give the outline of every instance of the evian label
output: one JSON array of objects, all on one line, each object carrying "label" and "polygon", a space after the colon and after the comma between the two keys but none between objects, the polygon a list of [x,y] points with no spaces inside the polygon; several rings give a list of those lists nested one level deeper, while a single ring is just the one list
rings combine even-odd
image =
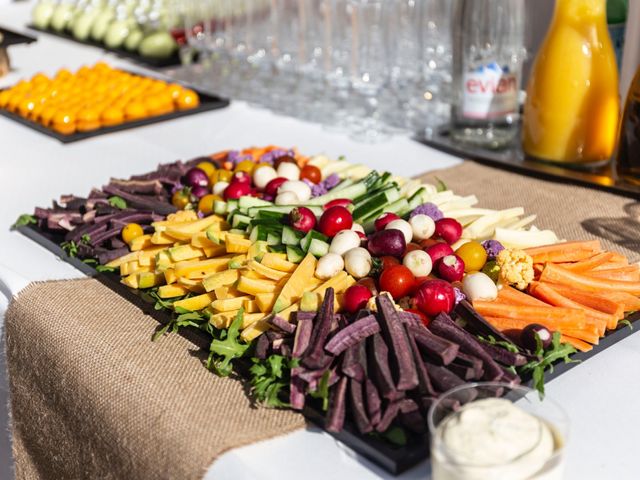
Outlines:
[{"label": "evian label", "polygon": [[502,67],[495,62],[466,73],[464,77],[463,100],[463,113],[464,117],[475,119],[487,119],[500,117],[517,112],[518,108],[518,78],[516,74],[509,71],[508,67]]}]

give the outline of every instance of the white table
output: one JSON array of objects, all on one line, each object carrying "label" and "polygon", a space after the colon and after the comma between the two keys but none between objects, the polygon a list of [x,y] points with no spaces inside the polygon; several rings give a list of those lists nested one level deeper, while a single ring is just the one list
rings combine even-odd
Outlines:
[{"label": "white table", "polygon": [[[408,176],[457,164],[459,160],[403,138],[396,138],[384,144],[372,146],[355,143],[343,136],[325,132],[318,126],[279,116],[236,102],[229,108],[151,126],[104,136],[67,145],[0,117],[0,176],[2,180],[0,210],[0,290],[7,295],[15,294],[29,281],[80,277],[79,272],[34,243],[8,228],[21,213],[31,212],[35,206],[45,206],[62,193],[85,194],[93,187],[106,183],[110,176],[123,177],[151,170],[159,163],[188,158],[223,149],[265,144],[296,145],[305,153],[325,153],[334,157],[345,154],[349,160]],[[640,388],[640,335],[633,335],[549,384],[547,392],[568,409],[572,423],[567,479],[633,479],[639,477],[634,456],[640,423],[640,411],[635,404]],[[319,431],[310,429],[228,452],[209,468],[206,478],[241,480],[263,478],[280,480],[306,478],[388,478],[386,474]],[[37,44],[11,47],[14,71],[0,82],[1,88],[40,71],[51,74],[63,66],[73,69],[103,58],[120,67],[131,65],[97,50],[40,33]],[[22,30],[28,21],[31,5],[0,0],[0,25]],[[0,478],[10,478],[7,435],[0,435]],[[0,376],[0,429],[6,429],[6,379],[3,372]],[[427,478],[427,466],[423,464],[400,478]],[[4,315],[7,302],[4,295],[0,295],[0,316]]]}]

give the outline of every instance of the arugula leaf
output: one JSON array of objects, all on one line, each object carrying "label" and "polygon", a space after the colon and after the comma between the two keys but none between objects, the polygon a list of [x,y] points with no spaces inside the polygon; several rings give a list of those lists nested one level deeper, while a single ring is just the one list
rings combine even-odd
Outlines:
[{"label": "arugula leaf", "polygon": [[447,185],[439,178],[438,177],[434,177],[437,183],[436,185],[437,191],[437,192],[441,192],[449,190],[448,189]]},{"label": "arugula leaf", "polygon": [[164,335],[171,327],[173,322],[169,322],[162,327],[162,328],[155,332],[153,336],[152,337],[152,341],[155,341]]},{"label": "arugula leaf", "polygon": [[396,426],[389,429],[382,434],[383,438],[384,438],[391,443],[398,446],[407,446],[407,438],[405,430],[401,428]]},{"label": "arugula leaf", "polygon": [[243,356],[249,347],[249,344],[241,343],[238,339],[239,335],[239,331],[243,321],[244,309],[241,308],[227,331],[225,340],[215,339],[211,342],[210,351],[206,366],[220,376],[229,376],[233,370],[232,361]]},{"label": "arugula leaf", "polygon": [[98,261],[92,258],[85,258],[87,259],[83,259],[82,262],[88,265],[96,265]]},{"label": "arugula leaf", "polygon": [[533,387],[539,391],[541,397],[544,396],[544,376],[545,370],[553,371],[553,364],[557,361],[562,360],[566,363],[580,362],[569,358],[571,354],[576,353],[576,349],[568,343],[561,343],[561,337],[559,332],[554,332],[550,347],[545,351],[542,346],[542,343],[536,335],[537,344],[536,355],[540,356],[540,360],[534,360],[521,367],[520,370],[523,373],[531,372],[533,381]]},{"label": "arugula leaf", "polygon": [[111,267],[104,265],[98,265],[95,267],[96,271],[103,273],[104,272],[115,272],[119,270],[119,267]]},{"label": "arugula leaf", "polygon": [[257,401],[267,407],[274,408],[281,408],[288,407],[289,403],[282,401],[281,398],[289,387],[290,381],[290,370],[298,365],[298,359],[289,359],[280,355],[270,355],[267,359],[263,360],[252,358],[253,365],[250,368],[252,392]]},{"label": "arugula leaf", "polygon": [[481,341],[492,345],[499,346],[505,349],[510,352],[515,353],[519,353],[518,347],[514,344],[510,342],[504,341],[499,341],[490,334],[487,338],[480,336],[478,337]]},{"label": "arugula leaf", "polygon": [[9,229],[14,230],[19,227],[37,223],[35,216],[28,214],[21,214],[15,222]]},{"label": "arugula leaf", "polygon": [[122,209],[126,209],[127,207],[127,202],[122,198],[118,196],[112,196],[110,197],[109,197],[108,201],[110,205],[116,208]]},{"label": "arugula leaf", "polygon": [[91,240],[91,238],[89,234],[86,234],[82,235],[80,242],[85,244],[89,244]]},{"label": "arugula leaf", "polygon": [[322,407],[323,411],[327,411],[329,403],[329,384],[330,370],[326,370],[318,383],[317,391],[310,392],[310,396],[314,398],[322,399]]},{"label": "arugula leaf", "polygon": [[626,326],[630,329],[633,330],[633,326],[631,322],[627,319],[623,319],[618,322],[618,323]]},{"label": "arugula leaf", "polygon": [[59,245],[68,256],[73,258],[77,257],[78,251],[78,245],[73,241],[69,241],[71,242],[64,242]]}]

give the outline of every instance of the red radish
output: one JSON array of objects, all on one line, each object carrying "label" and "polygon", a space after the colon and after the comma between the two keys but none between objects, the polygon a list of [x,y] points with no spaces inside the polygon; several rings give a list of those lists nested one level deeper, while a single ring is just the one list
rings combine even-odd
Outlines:
[{"label": "red radish", "polygon": [[367,241],[367,237],[365,233],[357,230],[355,232],[357,233],[361,240],[362,241]]},{"label": "red radish", "polygon": [[295,229],[300,231],[306,233],[313,229],[316,224],[316,218],[312,211],[305,207],[295,207],[289,214],[289,222],[291,226]]},{"label": "red radish", "polygon": [[250,185],[251,183],[251,177],[248,173],[241,171],[237,171],[232,177],[230,182],[231,184],[236,183],[245,183]]},{"label": "red radish", "polygon": [[439,242],[425,249],[426,253],[431,257],[433,266],[436,267],[440,260],[446,256],[454,254],[453,250],[447,243]]},{"label": "red radish", "polygon": [[360,284],[356,284],[349,287],[346,291],[343,298],[344,306],[345,310],[351,313],[355,313],[366,307],[367,303],[372,296],[372,292],[364,285]]},{"label": "red radish", "polygon": [[331,201],[324,205],[323,209],[326,210],[332,207],[337,206],[341,206],[346,208],[353,203],[352,200],[348,199],[336,199]]},{"label": "red radish", "polygon": [[392,221],[400,219],[400,217],[394,213],[388,212],[379,216],[375,221],[375,227],[376,231],[380,231],[385,229],[386,225]]},{"label": "red radish", "polygon": [[264,193],[275,198],[278,190],[282,184],[289,180],[284,177],[277,177],[269,182],[264,189]]},{"label": "red radish", "polygon": [[436,221],[436,226],[435,235],[445,240],[448,244],[452,244],[458,241],[461,237],[463,229],[462,225],[459,222],[452,218],[444,218]]},{"label": "red radish", "polygon": [[417,287],[416,291],[413,298],[413,302],[417,308],[429,317],[434,317],[441,313],[450,313],[453,309],[455,305],[455,293],[453,287],[447,282],[443,280],[428,280]]},{"label": "red radish", "polygon": [[459,256],[452,254],[442,258],[437,267],[438,275],[449,282],[456,282],[462,280],[464,273],[465,265],[463,260]]},{"label": "red radish", "polygon": [[250,185],[246,183],[241,183],[235,182],[237,183],[231,183],[224,191],[223,195],[225,200],[233,199],[237,199],[243,196],[249,195],[251,191]]},{"label": "red radish", "polygon": [[345,207],[339,206],[333,206],[325,211],[320,218],[318,226],[319,231],[328,237],[332,237],[342,230],[347,230],[351,228],[353,224],[353,219],[351,214]]}]

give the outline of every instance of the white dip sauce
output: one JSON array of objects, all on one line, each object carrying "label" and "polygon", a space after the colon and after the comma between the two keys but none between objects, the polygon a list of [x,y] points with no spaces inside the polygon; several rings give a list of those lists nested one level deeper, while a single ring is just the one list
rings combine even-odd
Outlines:
[{"label": "white dip sauce", "polygon": [[444,420],[438,427],[433,440],[432,457],[433,480],[551,480],[562,479],[562,466],[559,458],[550,465],[545,464],[552,457],[560,442],[547,423],[517,407],[510,400],[492,398],[471,402]]}]

